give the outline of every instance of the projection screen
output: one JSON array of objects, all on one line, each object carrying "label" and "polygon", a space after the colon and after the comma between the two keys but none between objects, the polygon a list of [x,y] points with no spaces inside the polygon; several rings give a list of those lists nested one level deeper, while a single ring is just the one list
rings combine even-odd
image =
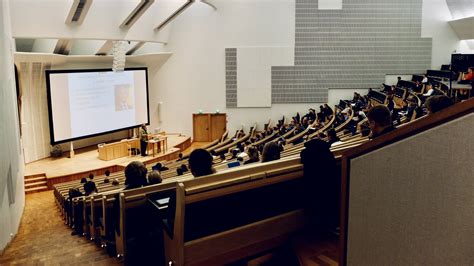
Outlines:
[{"label": "projection screen", "polygon": [[110,69],[78,70],[46,70],[46,77],[50,125],[51,145],[66,142],[132,128],[149,123],[149,110],[147,76],[147,68],[131,68],[121,72],[114,72]]}]

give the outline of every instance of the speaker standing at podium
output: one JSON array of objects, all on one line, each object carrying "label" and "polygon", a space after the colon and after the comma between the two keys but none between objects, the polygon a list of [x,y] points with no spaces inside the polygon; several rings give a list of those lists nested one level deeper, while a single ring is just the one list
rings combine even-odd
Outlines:
[{"label": "speaker standing at podium", "polygon": [[145,124],[142,124],[142,125],[139,131],[140,143],[140,148],[141,154],[142,156],[146,156],[147,145],[148,135],[147,128]]}]

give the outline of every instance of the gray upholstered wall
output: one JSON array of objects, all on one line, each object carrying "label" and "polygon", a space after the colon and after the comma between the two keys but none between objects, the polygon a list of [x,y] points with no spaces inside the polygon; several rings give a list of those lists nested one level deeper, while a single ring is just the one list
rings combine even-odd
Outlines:
[{"label": "gray upholstered wall", "polygon": [[474,157],[474,145],[472,141],[474,126],[474,113],[464,117],[354,159],[350,163],[350,185],[347,265],[474,265],[474,165],[472,161]]},{"label": "gray upholstered wall", "polygon": [[[431,54],[432,42],[431,38],[421,38],[422,6],[422,0],[343,0],[342,10],[318,10],[318,0],[295,0],[295,66],[272,66],[272,103],[300,103],[327,102],[328,96],[328,89],[349,88],[367,88],[379,86],[385,81],[385,74],[409,74],[425,72],[431,65]],[[232,106],[233,94],[227,93],[228,108]],[[226,55],[227,60],[232,59]]]}]

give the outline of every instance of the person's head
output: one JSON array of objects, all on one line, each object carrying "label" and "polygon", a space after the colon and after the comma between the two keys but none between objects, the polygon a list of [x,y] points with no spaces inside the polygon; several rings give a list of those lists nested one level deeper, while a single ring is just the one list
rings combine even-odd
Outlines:
[{"label": "person's head", "polygon": [[327,133],[329,140],[336,140],[338,138],[337,135],[337,134],[334,128],[333,128],[329,130],[328,131]]},{"label": "person's head", "polygon": [[257,148],[253,146],[248,148],[248,153],[250,160],[253,160],[258,161],[259,159],[259,153]]},{"label": "person's head", "polygon": [[178,154],[179,159],[182,159],[183,158],[183,154],[181,153]]},{"label": "person's head", "polygon": [[280,159],[280,148],[278,144],[274,142],[269,142],[263,147],[262,156],[262,162],[267,162]]},{"label": "person's head", "polygon": [[88,177],[89,177],[90,181],[91,180],[94,178],[94,174],[92,173],[90,173]]},{"label": "person's head", "polygon": [[183,163],[180,167],[180,168],[183,172],[184,173],[188,171],[188,167],[184,164]]},{"label": "person's head", "polygon": [[399,77],[398,75],[397,80],[400,81],[401,79],[400,75]]},{"label": "person's head", "polygon": [[433,96],[427,99],[425,104],[428,110],[429,115],[430,114],[435,113],[452,105],[453,103],[451,99],[448,96],[444,95],[436,95],[438,96]]},{"label": "person's head", "polygon": [[222,161],[226,160],[226,158],[225,154],[221,154],[220,157],[220,158]]},{"label": "person's head", "polygon": [[86,181],[88,182],[84,183],[84,191],[86,196],[91,194],[95,192],[97,192],[96,184],[92,181]]},{"label": "person's head", "polygon": [[147,169],[143,163],[138,161],[133,161],[126,166],[125,171],[125,185],[129,188],[136,188],[144,186],[147,184],[146,176],[147,174]]},{"label": "person's head", "polygon": [[474,71],[474,67],[469,67],[468,69],[468,73],[473,73]]},{"label": "person's head", "polygon": [[368,111],[367,116],[368,121],[372,134],[377,134],[386,128],[392,126],[391,115],[390,111],[386,106],[382,105],[378,105],[373,107]]},{"label": "person's head", "polygon": [[160,173],[157,171],[151,171],[148,175],[148,182],[150,185],[154,184],[158,184],[162,182],[162,179]]},{"label": "person's head", "polygon": [[213,159],[211,155],[207,150],[203,149],[196,149],[190,154],[189,161],[189,165],[191,172],[195,178],[196,177],[203,176],[212,174],[214,171],[212,167],[212,163]]},{"label": "person's head", "polygon": [[106,169],[105,174],[107,177],[110,176],[110,172],[111,171],[107,170]]},{"label": "person's head", "polygon": [[233,149],[232,152],[232,158],[236,158],[239,152],[239,150],[237,149]]},{"label": "person's head", "polygon": [[86,177],[82,177],[80,181],[81,185],[82,184],[87,182],[87,178]]}]

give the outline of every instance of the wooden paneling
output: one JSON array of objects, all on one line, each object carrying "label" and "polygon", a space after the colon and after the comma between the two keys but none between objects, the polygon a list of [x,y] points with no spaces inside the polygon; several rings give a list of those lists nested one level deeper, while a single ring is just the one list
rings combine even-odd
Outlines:
[{"label": "wooden paneling", "polygon": [[210,121],[210,115],[208,114],[193,114],[193,141],[209,141],[209,133],[210,127],[209,129]]},{"label": "wooden paneling", "polygon": [[198,142],[209,142],[221,138],[226,130],[227,119],[226,114],[214,114],[207,113],[203,114],[193,114],[193,141]]},{"label": "wooden paneling", "polygon": [[211,117],[211,139],[208,141],[212,141],[221,138],[227,129],[226,130],[227,119],[226,114],[212,114]]}]

